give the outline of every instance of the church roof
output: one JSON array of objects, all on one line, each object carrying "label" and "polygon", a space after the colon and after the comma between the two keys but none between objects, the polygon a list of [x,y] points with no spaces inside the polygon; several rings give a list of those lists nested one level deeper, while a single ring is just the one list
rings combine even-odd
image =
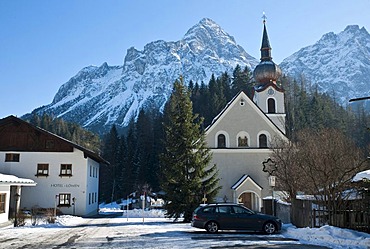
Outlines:
[{"label": "church roof", "polygon": [[244,174],[231,188],[234,190],[236,190],[249,179],[249,180],[261,189],[263,189],[257,182],[253,180],[253,178],[248,175]]},{"label": "church roof", "polygon": [[279,87],[275,84],[271,82],[268,83],[259,85],[254,87],[252,91],[261,92],[265,90],[269,87],[271,86],[272,87],[277,91],[284,93],[285,92],[284,89],[283,89]]},{"label": "church roof", "polygon": [[209,126],[205,128],[206,133],[212,129],[222,118],[235,103],[240,97],[242,94],[246,102],[250,104],[259,114],[260,115],[275,129],[282,135],[285,137],[285,133],[265,114],[256,103],[255,103],[249,98],[245,92],[241,91],[231,100],[231,101],[227,103],[223,110],[214,118]]}]

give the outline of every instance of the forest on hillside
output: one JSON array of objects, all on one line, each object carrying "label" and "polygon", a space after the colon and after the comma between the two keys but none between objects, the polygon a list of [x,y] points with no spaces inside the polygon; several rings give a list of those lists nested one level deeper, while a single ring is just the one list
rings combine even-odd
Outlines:
[{"label": "forest on hillside", "polygon": [[[61,119],[45,116],[41,117],[33,116],[30,122],[99,153],[111,164],[102,166],[100,172],[100,202],[116,200],[127,197],[130,193],[144,189],[148,192],[156,192],[160,190],[160,179],[161,171],[159,156],[164,150],[162,140],[164,136],[163,123],[167,116],[157,110],[141,110],[136,120],[131,120],[124,134],[120,134],[115,126],[101,139],[96,135],[83,129],[76,124],[69,124]],[[296,80],[283,76],[278,83],[285,91],[286,129],[286,135],[290,140],[295,141],[297,134],[301,131],[307,129],[318,130],[330,128],[340,131],[347,135],[348,139],[354,141],[356,145],[367,153],[370,140],[370,116],[360,104],[354,110],[349,106],[343,107],[337,103],[335,94],[320,93],[314,83],[310,84],[302,79]],[[213,119],[239,91],[245,91],[250,98],[255,84],[252,77],[252,72],[247,68],[237,66],[234,70],[232,75],[225,73],[219,76],[212,75],[208,84],[191,81],[187,83],[193,108],[193,112],[204,118],[202,129],[204,129],[211,123]]]}]

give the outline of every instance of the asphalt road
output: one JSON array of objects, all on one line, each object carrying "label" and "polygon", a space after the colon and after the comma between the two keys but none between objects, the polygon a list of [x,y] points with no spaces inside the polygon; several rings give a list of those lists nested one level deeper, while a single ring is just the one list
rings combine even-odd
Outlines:
[{"label": "asphalt road", "polygon": [[328,247],[324,247],[309,245],[303,245],[297,240],[286,238],[280,234],[272,235],[267,235],[255,233],[241,232],[220,232],[216,234],[208,234],[204,230],[192,228],[189,224],[158,221],[147,219],[143,223],[137,220],[133,221],[127,221],[123,216],[114,218],[103,218],[83,219],[81,224],[65,227],[66,226],[56,227],[30,227],[6,228],[0,230],[0,248],[16,248],[20,249],[35,248],[50,248],[54,249],[73,248],[131,248],[159,249],[168,248],[172,249],[209,248],[230,248],[234,249],[243,248],[277,248],[281,249],[286,248],[292,249],[297,248],[311,248],[315,249]]}]

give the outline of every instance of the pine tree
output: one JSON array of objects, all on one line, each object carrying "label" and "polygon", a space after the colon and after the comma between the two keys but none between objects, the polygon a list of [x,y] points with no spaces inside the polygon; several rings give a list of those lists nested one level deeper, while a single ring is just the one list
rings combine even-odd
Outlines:
[{"label": "pine tree", "polygon": [[100,168],[100,183],[101,193],[100,191],[102,201],[113,201],[117,199],[117,181],[119,181],[119,171],[118,171],[120,159],[119,156],[119,148],[120,140],[115,126],[113,126],[108,134],[106,135],[104,144],[103,153],[103,157],[111,164]]},{"label": "pine tree", "polygon": [[249,96],[249,94],[251,87],[254,87],[251,85],[252,79],[252,74],[248,67],[246,66],[243,71],[240,66],[241,65],[237,65],[234,70],[233,73],[232,90],[232,94],[235,95],[240,91],[245,91]]},{"label": "pine tree", "polygon": [[139,185],[144,185],[149,183],[149,179],[154,172],[150,172],[150,166],[153,162],[152,161],[152,156],[153,152],[152,150],[153,138],[152,123],[147,113],[142,109],[141,109],[138,116],[136,124],[137,140],[137,146],[135,158],[137,169],[136,167],[137,183]]},{"label": "pine tree", "polygon": [[204,132],[200,128],[200,122],[196,122],[197,116],[192,114],[192,104],[190,100],[190,93],[184,85],[182,77],[174,83],[173,91],[165,108],[164,119],[165,138],[164,139],[165,151],[161,156],[161,169],[162,177],[161,186],[165,193],[164,197],[165,201],[166,216],[177,219],[183,215],[185,222],[189,222],[195,208],[201,203],[204,192],[210,202],[219,191],[216,165],[209,167],[211,156],[210,150],[206,145]]}]

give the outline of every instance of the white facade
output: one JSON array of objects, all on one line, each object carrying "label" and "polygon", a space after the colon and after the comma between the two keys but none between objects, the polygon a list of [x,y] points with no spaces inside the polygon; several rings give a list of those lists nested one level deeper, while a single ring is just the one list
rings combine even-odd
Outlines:
[{"label": "white facade", "polygon": [[[36,187],[23,189],[22,197],[20,205],[22,209],[30,209],[34,207],[47,208],[56,208],[65,214],[84,216],[89,216],[97,214],[98,210],[99,163],[88,157],[84,157],[84,152],[74,147],[73,152],[38,152],[0,151],[0,172],[2,173],[15,175],[19,177],[29,178],[33,180],[37,183]],[[5,156],[10,153],[19,154],[19,162],[5,162]],[[38,165],[48,165],[42,168]]]},{"label": "white facade", "polygon": [[260,108],[279,128],[285,134],[285,121],[286,113],[285,115],[284,97],[284,93],[277,88],[275,84],[271,84],[261,91],[256,91],[254,97],[254,101]]},{"label": "white facade", "polygon": [[[21,186],[35,186],[36,184],[35,182],[29,179],[22,179],[12,175],[6,175],[0,173],[0,224],[8,222],[9,216],[14,216],[14,210],[19,210],[19,204],[18,200],[21,199]],[[10,214],[11,206],[13,214]]]},{"label": "white facade", "polygon": [[[263,203],[262,199],[272,194],[268,179],[268,173],[263,171],[263,162],[269,158],[272,152],[271,144],[275,137],[286,139],[282,129],[280,129],[280,125],[274,123],[270,117],[263,110],[263,108],[254,103],[243,91],[237,95],[215,119],[212,123],[206,130],[206,141],[213,154],[210,165],[216,164],[219,171],[219,183],[222,188],[216,198],[217,203],[225,201],[237,203],[242,203],[246,206],[256,211],[261,211]],[[279,99],[278,106],[283,103],[283,99]]]}]

